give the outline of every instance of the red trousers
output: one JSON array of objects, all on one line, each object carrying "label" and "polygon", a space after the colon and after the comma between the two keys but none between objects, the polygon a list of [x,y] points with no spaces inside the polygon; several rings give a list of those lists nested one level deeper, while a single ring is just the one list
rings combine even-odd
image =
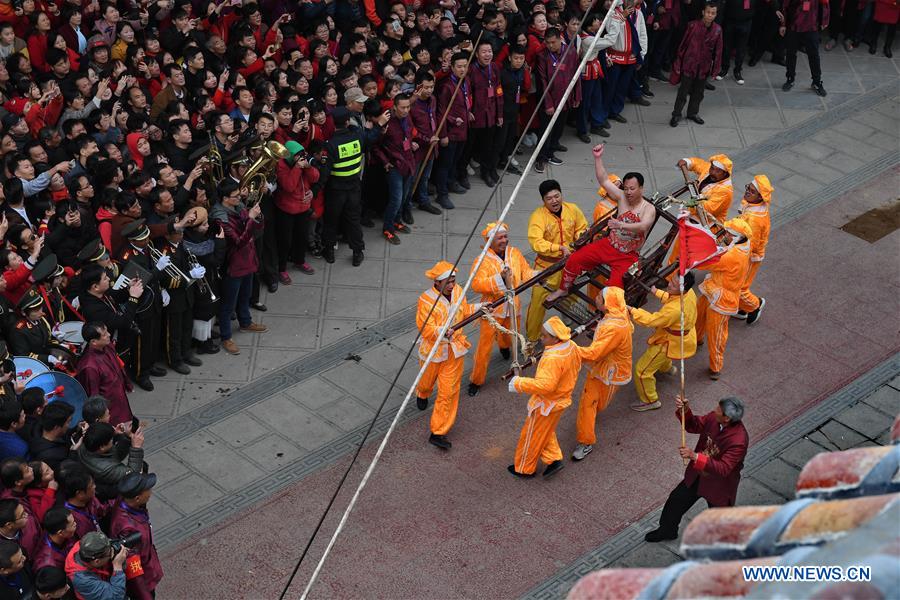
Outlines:
[{"label": "red trousers", "polygon": [[571,285],[578,276],[584,272],[589,271],[601,264],[606,264],[611,271],[606,285],[623,288],[623,278],[629,267],[639,259],[639,255],[635,253],[622,253],[611,245],[607,236],[600,240],[592,242],[584,246],[569,256],[566,263],[560,288],[567,291]]}]

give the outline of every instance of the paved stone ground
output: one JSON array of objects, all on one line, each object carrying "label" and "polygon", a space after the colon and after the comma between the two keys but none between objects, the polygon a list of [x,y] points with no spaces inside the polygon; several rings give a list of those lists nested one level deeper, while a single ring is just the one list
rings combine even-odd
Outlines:
[{"label": "paved stone ground", "polygon": [[[473,177],[474,191],[454,198],[458,208],[439,217],[416,212],[417,224],[399,247],[386,246],[371,229],[367,231],[367,260],[362,269],[351,268],[346,247],[333,266],[318,260],[316,276],[294,275],[295,284],[265,298],[270,311],[258,317],[271,328],[265,335],[237,334],[242,355],[206,357],[206,364],[187,377],[157,380],[157,392],[132,396],[134,411],[154,424],[148,433],[148,460],[161,481],[152,503],[157,545],[165,551],[236,513],[289,488],[297,481],[337,464],[353,449],[388,389],[414,336],[411,306],[426,283],[422,274],[437,258],[457,256],[490,192]],[[647,176],[647,192],[671,189],[677,181],[673,165],[680,156],[727,151],[736,164],[735,186],[740,190],[755,172],[766,172],[775,182],[774,225],[781,228],[823,204],[839,225],[862,212],[857,202],[832,201],[898,164],[898,62],[836,51],[822,57],[829,94],[824,100],[799,87],[789,94],[781,93],[782,68],[763,64],[745,72],[747,86],[725,81],[703,101],[704,127],[686,123],[673,130],[667,124],[675,89],[657,83],[651,108],[627,107],[628,125],[616,125],[607,151],[613,171],[640,170]],[[813,239],[793,247],[793,240],[776,237],[772,245],[798,254],[794,267],[786,266],[782,275],[796,284],[787,290],[764,274],[760,283],[795,309],[805,306],[804,289],[814,285],[831,294],[837,285],[815,269],[819,249]],[[562,180],[568,198],[590,213],[596,188],[588,147],[567,136],[566,164],[545,174]],[[528,216],[537,203],[536,186],[544,176],[530,175],[510,217],[514,243],[525,249],[524,231]],[[896,287],[874,291],[883,301],[883,311],[867,307],[869,319],[896,319]],[[841,355],[837,376],[846,379],[872,363],[860,357]],[[415,372],[412,363],[400,375],[401,388],[392,391],[387,408],[396,408]],[[871,350],[896,346],[896,326],[876,334]],[[185,580],[174,572],[166,586],[167,595],[183,596]],[[515,183],[511,177],[486,214],[490,220]],[[732,385],[738,392],[766,383],[766,373]],[[334,479],[333,469],[325,470],[332,475],[307,511],[316,513]],[[888,190],[879,202],[896,197],[897,172],[890,170]],[[463,272],[479,249],[474,243],[463,254]],[[392,412],[379,418],[376,432],[384,431]],[[781,337],[761,335],[765,344],[785,342]],[[880,244],[896,251],[896,234]],[[841,310],[840,302],[823,299],[827,309]],[[297,530],[295,542],[304,541],[308,526]],[[835,368],[835,353],[828,352],[828,367]],[[853,328],[853,335],[864,336],[866,328]],[[564,562],[544,571],[545,578]],[[792,318],[785,311],[771,318]],[[776,383],[787,385],[785,372]],[[649,503],[638,516],[658,505]],[[270,573],[277,582],[284,572]],[[825,331],[826,341],[839,341]],[[844,245],[831,249],[837,256]]]}]

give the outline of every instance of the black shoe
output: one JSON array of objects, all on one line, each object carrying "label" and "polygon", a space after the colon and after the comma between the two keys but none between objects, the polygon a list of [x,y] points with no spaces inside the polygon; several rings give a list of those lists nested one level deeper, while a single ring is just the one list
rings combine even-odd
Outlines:
[{"label": "black shoe", "polygon": [[590,129],[590,133],[596,135],[603,137],[608,137],[611,135],[607,130],[600,126],[592,126]]},{"label": "black shoe", "polygon": [[198,367],[203,365],[202,361],[194,356],[190,355],[184,359],[185,363],[191,366]]},{"label": "black shoe", "polygon": [[677,127],[678,124],[681,118],[681,117],[677,115],[673,115],[670,120],[669,123],[671,127]]},{"label": "black shoe", "polygon": [[186,375],[191,373],[191,369],[183,362],[180,362],[170,366],[171,369],[179,374]]},{"label": "black shoe", "polygon": [[651,104],[650,102],[643,97],[638,97],[640,98],[631,99],[630,101],[634,104],[640,105],[643,106],[650,106]]},{"label": "black shoe", "polygon": [[252,308],[260,312],[265,312],[268,310],[267,309],[266,305],[260,302],[250,303],[250,308]]},{"label": "black shoe", "polygon": [[522,174],[522,170],[518,167],[514,165],[510,164],[507,164],[505,168],[507,173],[509,173],[515,175],[520,175]]},{"label": "black shoe", "polygon": [[477,395],[480,389],[480,385],[475,384],[471,382],[468,386],[467,395],[471,397],[473,397]]},{"label": "black shoe", "polygon": [[765,298],[760,298],[760,304],[757,309],[747,314],[746,321],[747,325],[751,325],[758,321],[760,317],[761,313],[764,308],[766,304]]},{"label": "black shoe", "polygon": [[888,58],[892,58],[892,49],[891,47],[886,45],[883,49],[884,56]]},{"label": "black shoe", "polygon": [[564,462],[561,460],[557,460],[548,465],[545,469],[542,475],[546,478],[551,476],[564,468]]},{"label": "black shoe", "polygon": [[427,409],[428,405],[428,398],[417,397],[416,400],[416,405],[418,409],[418,410],[423,411]]},{"label": "black shoe", "polygon": [[642,88],[642,96],[644,97],[651,98],[655,96],[655,94],[648,88],[650,87],[644,87],[646,88]]},{"label": "black shoe", "polygon": [[455,206],[450,199],[449,196],[438,196],[437,202],[443,209],[447,210],[451,210],[455,208]]},{"label": "black shoe", "polygon": [[780,56],[773,56],[771,62],[774,64],[786,67],[786,63],[784,58]]},{"label": "black shoe", "polygon": [[869,45],[869,51],[868,51],[870,55],[875,55],[875,54],[877,50],[877,45],[873,43]]},{"label": "black shoe", "polygon": [[550,164],[555,165],[561,165],[565,162],[564,161],[558,157],[554,155],[551,155],[549,159],[546,161]]},{"label": "black shoe", "polygon": [[794,80],[793,79],[790,79],[786,80],[782,87],[782,91],[787,92],[791,90],[793,88],[794,84]]},{"label": "black shoe", "polygon": [[198,353],[203,354],[217,354],[220,350],[219,346],[212,339],[208,339],[200,344],[197,350]]},{"label": "black shoe", "polygon": [[485,184],[489,187],[493,187],[497,184],[493,179],[488,171],[481,170],[480,177]]},{"label": "black shoe", "polygon": [[364,254],[362,250],[357,250],[353,252],[352,261],[352,266],[357,267],[361,265],[364,260]]},{"label": "black shoe", "polygon": [[511,355],[510,349],[508,348],[500,348],[500,353],[502,357],[506,360],[510,359]]},{"label": "black shoe", "polygon": [[578,134],[578,139],[584,143],[589,144],[592,142],[591,138],[588,134],[584,133],[586,134]]},{"label": "black shoe", "polygon": [[612,127],[611,126],[608,119],[607,120],[603,120],[605,121],[598,126],[602,128],[605,129],[609,129]]},{"label": "black shoe", "polygon": [[659,528],[658,528],[647,533],[644,537],[645,541],[653,543],[669,540],[673,540],[677,539],[677,532],[675,533],[666,532]]},{"label": "black shoe", "polygon": [[153,377],[162,377],[167,374],[167,370],[162,367],[155,365],[149,369],[148,374]]},{"label": "black shoe", "polygon": [[447,436],[431,434],[428,442],[444,450],[448,450],[452,447],[452,443],[445,437]]},{"label": "black shoe", "polygon": [[363,215],[360,219],[360,224],[364,227],[370,228],[374,228],[375,224],[374,220],[368,215]]},{"label": "black shoe", "polygon": [[409,225],[414,224],[414,218],[411,209],[407,208],[403,209],[401,217],[403,222]]},{"label": "black shoe", "polygon": [[705,90],[712,91],[713,91],[716,89],[715,85],[712,84],[707,81],[705,84]]},{"label": "black shoe", "polygon": [[459,178],[458,182],[460,186],[461,186],[466,190],[472,189],[471,188],[471,184],[468,178],[468,176],[464,176],[460,178]]},{"label": "black shoe", "polygon": [[495,183],[495,184],[499,182],[500,178],[500,175],[495,167],[490,170],[490,174]]},{"label": "black shoe", "polygon": [[144,377],[138,378],[135,382],[136,385],[142,389],[149,392],[154,390],[154,386],[152,382],[149,377],[145,375]]},{"label": "black shoe", "polygon": [[569,149],[565,146],[560,144],[558,144],[553,148],[553,152],[565,152]]},{"label": "black shoe", "polygon": [[706,122],[698,115],[689,115],[688,114],[687,119],[692,121],[696,123],[697,124],[702,125]]},{"label": "black shoe", "polygon": [[649,77],[663,82],[668,82],[668,78],[659,71],[649,73]]},{"label": "black shoe", "polygon": [[452,182],[448,184],[448,191],[451,193],[462,194],[466,194],[467,189],[460,184],[456,182]]},{"label": "black shoe", "polygon": [[748,66],[753,67],[759,62],[760,58],[759,56],[755,56],[751,57],[748,63]]},{"label": "black shoe", "polygon": [[335,262],[335,256],[333,247],[327,247],[327,246],[323,249],[322,256],[327,263],[331,264]]},{"label": "black shoe", "polygon": [[429,203],[419,205],[419,209],[434,215],[439,215],[443,213],[440,209],[429,202]]},{"label": "black shoe", "polygon": [[267,284],[267,289],[269,293],[276,293],[278,289],[279,284],[275,281],[274,281]]},{"label": "black shoe", "polygon": [[526,474],[518,473],[515,469],[515,465],[509,465],[508,470],[513,476],[520,478],[532,478],[536,475],[534,473],[530,474]]},{"label": "black shoe", "polygon": [[627,123],[627,119],[623,116],[620,114],[617,114],[613,115],[609,115],[609,117],[608,118],[614,121],[621,123]]},{"label": "black shoe", "polygon": [[815,91],[818,96],[823,97],[827,97],[827,92],[821,82],[813,83],[812,87]]},{"label": "black shoe", "polygon": [[542,160],[543,159],[539,159],[537,160],[536,160],[533,167],[535,172],[538,173],[544,173],[545,171],[546,165],[546,161]]}]

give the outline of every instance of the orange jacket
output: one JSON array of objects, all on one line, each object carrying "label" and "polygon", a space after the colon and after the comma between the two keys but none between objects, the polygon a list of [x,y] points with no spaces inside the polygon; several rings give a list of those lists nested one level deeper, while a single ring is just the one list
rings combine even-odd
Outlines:
[{"label": "orange jacket", "polygon": [[[640,308],[632,308],[631,315],[633,322],[642,326],[656,328],[648,340],[648,345],[660,345],[666,347],[666,356],[671,359],[682,359],[681,348],[681,314],[681,300],[677,295],[673,296],[663,290],[657,290],[655,294],[663,304],[659,311],[652,313]],[[687,332],[684,336],[684,358],[688,358],[696,354],[696,333],[695,326],[697,318],[697,299],[693,289],[684,294],[684,327],[683,331]]]},{"label": "orange jacket", "polygon": [[606,287],[603,292],[607,313],[597,326],[591,345],[586,347],[576,346],[578,353],[583,361],[588,361],[592,363],[588,376],[599,380],[608,385],[623,385],[631,382],[632,354],[632,340],[633,326],[627,313],[623,291],[617,287]]},{"label": "orange jacket", "polygon": [[535,260],[535,269],[541,269],[546,268],[563,256],[562,245],[570,245],[587,229],[588,225],[583,213],[577,205],[567,202],[563,202],[560,216],[554,215],[542,205],[533,211],[529,219],[528,232],[528,237],[531,247],[538,255]]},{"label": "orange jacket", "polygon": [[[707,184],[701,192],[701,196],[705,198],[702,202],[703,208],[720,222],[724,223],[733,198],[733,188],[731,176],[721,181]],[[698,181],[702,182],[709,174],[711,163],[699,157],[684,158],[687,163],[689,170],[698,175]]]},{"label": "orange jacket", "polygon": [[543,416],[547,416],[553,411],[561,411],[572,404],[571,396],[576,384],[581,366],[581,359],[578,352],[578,347],[574,342],[566,341],[546,348],[539,360],[534,378],[517,376],[512,379],[510,386],[518,392],[531,394],[528,403],[528,413],[530,414],[538,408]]},{"label": "orange jacket", "polygon": [[742,200],[741,211],[741,218],[749,224],[752,230],[753,234],[751,241],[751,249],[750,258],[751,262],[761,262],[764,258],[770,232],[770,215],[769,204],[762,202],[753,205]]},{"label": "orange jacket", "polygon": [[[437,363],[445,361],[449,358],[448,349],[452,349],[454,357],[460,357],[466,354],[467,350],[471,345],[461,330],[456,331],[453,335],[451,340],[443,339],[438,341],[438,334],[441,327],[447,320],[452,302],[456,302],[460,297],[462,288],[457,284],[452,291],[450,302],[432,286],[421,294],[418,301],[416,319],[417,327],[422,330],[419,351],[420,360],[425,360],[435,343],[441,343],[431,362]],[[463,298],[454,320],[454,324],[459,322],[473,313],[475,309]],[[432,313],[431,307],[438,300]],[[428,318],[430,311],[432,315]]]},{"label": "orange jacket", "polygon": [[[507,290],[507,288],[501,275],[504,265],[508,265],[512,274],[511,284],[514,288],[533,276],[534,272],[518,249],[510,245],[506,248],[505,256],[502,260],[492,249],[488,249],[485,258],[473,280],[471,288],[482,295],[481,301],[487,303],[493,302],[501,298]],[[508,303],[504,303],[492,312],[494,317],[503,318],[509,316]],[[521,309],[521,304],[519,296],[515,296],[515,302],[517,314]],[[472,267],[474,270],[475,262]]]},{"label": "orange jacket", "polygon": [[708,300],[712,309],[724,315],[735,315],[738,310],[741,289],[750,268],[750,241],[745,241],[730,248],[717,262],[697,268],[711,272],[699,286],[700,291]]}]

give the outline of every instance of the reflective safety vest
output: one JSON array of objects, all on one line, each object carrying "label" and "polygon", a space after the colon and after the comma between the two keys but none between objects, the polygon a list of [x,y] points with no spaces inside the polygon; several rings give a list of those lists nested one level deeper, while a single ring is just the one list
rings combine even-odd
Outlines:
[{"label": "reflective safety vest", "polygon": [[357,137],[342,143],[336,144],[337,154],[334,160],[331,170],[331,175],[335,177],[349,177],[358,175],[362,169],[362,162],[363,156],[361,140]]}]

